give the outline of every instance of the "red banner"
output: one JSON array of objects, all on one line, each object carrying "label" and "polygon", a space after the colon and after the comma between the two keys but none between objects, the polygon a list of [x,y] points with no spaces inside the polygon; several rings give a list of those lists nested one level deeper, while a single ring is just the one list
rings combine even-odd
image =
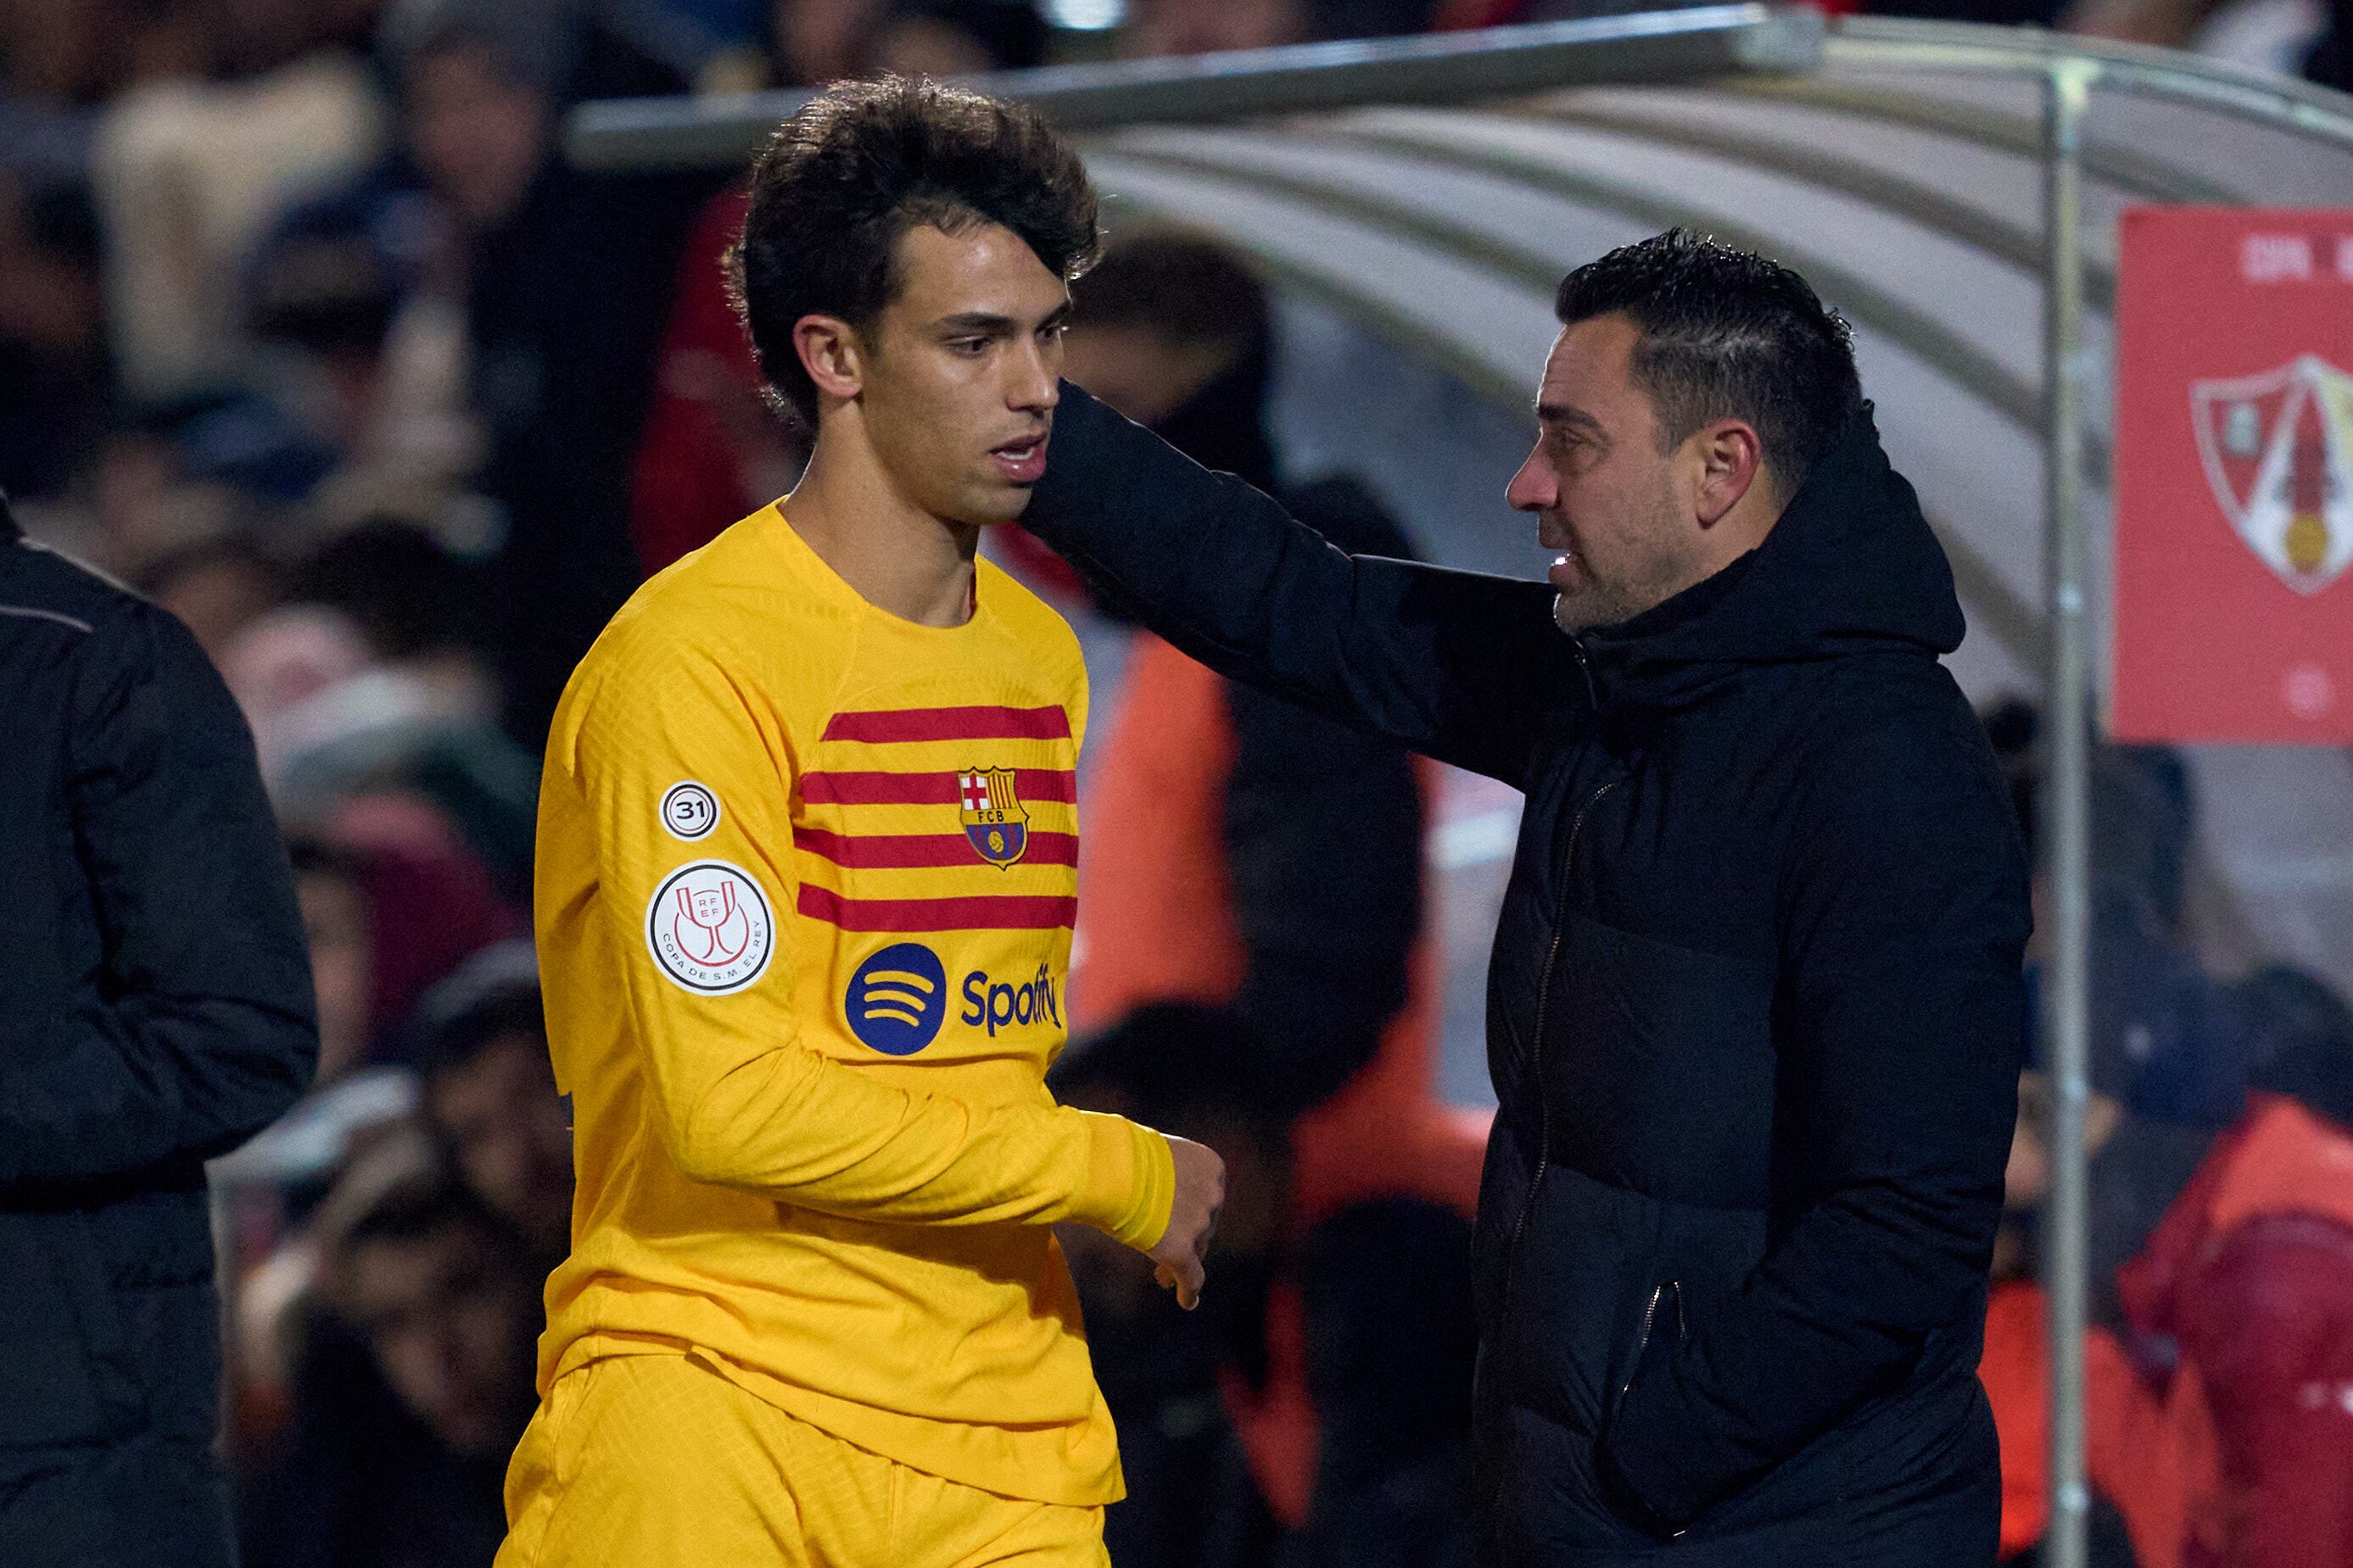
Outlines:
[{"label": "red banner", "polygon": [[2116,738],[2133,741],[2353,743],[2353,211],[2135,207],[2122,215],[2116,310],[2114,673],[2110,722]]}]

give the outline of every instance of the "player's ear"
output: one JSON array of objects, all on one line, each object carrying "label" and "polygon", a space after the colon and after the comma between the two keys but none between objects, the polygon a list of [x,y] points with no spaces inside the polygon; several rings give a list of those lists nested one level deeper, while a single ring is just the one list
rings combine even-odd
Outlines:
[{"label": "player's ear", "polygon": [[862,345],[854,329],[840,318],[814,314],[802,317],[795,325],[792,342],[802,365],[820,394],[849,400],[861,393],[865,368]]}]

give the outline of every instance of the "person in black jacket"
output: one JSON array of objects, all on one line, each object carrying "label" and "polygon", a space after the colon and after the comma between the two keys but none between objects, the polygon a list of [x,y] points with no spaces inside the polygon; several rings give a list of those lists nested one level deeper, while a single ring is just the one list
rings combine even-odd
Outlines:
[{"label": "person in black jacket", "polygon": [[0,1563],[55,1568],[208,1568],[232,1561],[225,1482],[211,1451],[220,1417],[218,1317],[204,1164],[279,1117],[310,1082],[317,1047],[312,996],[290,877],[240,714],[190,634],[172,616],[25,539],[0,510],[0,856],[7,895],[0,900]]},{"label": "person in black jacket", "polygon": [[1675,1562],[1702,1565],[1991,1563],[2000,1510],[1995,1430],[1975,1373],[2023,1042],[2029,872],[2002,780],[1968,705],[1940,661],[1964,632],[1950,572],[1909,487],[1883,455],[1843,324],[1787,268],[1675,232],[1615,252],[1568,275],[1537,405],[1539,442],[1507,492],[1560,556],[1546,585],[1342,554],[1237,479],[1208,474],[1071,388],[1024,523],[1085,573],[1116,583],[1151,627],[1219,671],[1525,790],[1527,806],[1491,963],[1488,1039],[1500,1110],[1488,1151],[1472,1270],[1482,1349],[1474,1394],[1482,1552],[1492,1563],[1647,1563],[1672,1538]]}]

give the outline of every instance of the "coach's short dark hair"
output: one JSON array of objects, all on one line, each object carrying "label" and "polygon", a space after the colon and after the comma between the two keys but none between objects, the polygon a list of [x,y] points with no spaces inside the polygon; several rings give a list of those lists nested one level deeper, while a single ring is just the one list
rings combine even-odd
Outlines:
[{"label": "coach's short dark hair", "polygon": [[1633,380],[1653,399],[1662,446],[1671,448],[1714,419],[1738,417],[1757,428],[1765,461],[1782,494],[1792,494],[1862,402],[1848,324],[1795,270],[1677,228],[1611,252],[1567,274],[1556,294],[1556,313],[1564,325],[1622,312],[1641,331],[1631,362]]},{"label": "coach's short dark hair", "polygon": [[1097,199],[1078,156],[1030,109],[925,80],[888,78],[840,84],[811,100],[776,132],[754,165],[745,229],[727,258],[730,289],[779,408],[814,426],[818,397],[792,344],[795,324],[807,314],[831,315],[863,329],[881,314],[901,285],[896,262],[900,237],[920,224],[953,233],[984,223],[1000,224],[1024,240],[1050,271],[1075,279],[1093,259],[1097,247]]}]

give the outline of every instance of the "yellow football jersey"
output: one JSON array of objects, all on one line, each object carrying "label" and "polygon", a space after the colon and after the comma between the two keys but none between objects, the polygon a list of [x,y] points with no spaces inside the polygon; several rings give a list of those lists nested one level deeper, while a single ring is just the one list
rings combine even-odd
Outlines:
[{"label": "yellow football jersey", "polygon": [[974,617],[955,629],[918,626],[869,605],[769,507],[644,585],[602,635],[569,683],[551,733],[537,827],[536,920],[552,1056],[575,1114],[578,1181],[572,1254],[550,1279],[538,1373],[543,1396],[565,1371],[606,1355],[702,1352],[753,1394],[843,1440],[923,1471],[1008,1497],[1091,1506],[1122,1495],[1114,1437],[1081,1334],[1078,1304],[1050,1223],[1082,1220],[1145,1248],[1166,1227],[1175,1186],[1168,1142],[1148,1128],[1054,1105],[1042,1075],[1062,1045],[1076,885],[1075,768],[1086,715],[1085,669],[1070,627],[1006,574],[981,562]]}]

